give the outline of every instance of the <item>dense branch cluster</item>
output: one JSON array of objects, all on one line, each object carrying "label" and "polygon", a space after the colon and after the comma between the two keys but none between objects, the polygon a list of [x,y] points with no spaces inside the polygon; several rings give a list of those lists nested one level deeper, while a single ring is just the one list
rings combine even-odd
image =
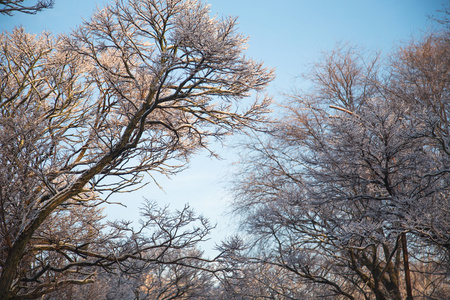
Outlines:
[{"label": "dense branch cluster", "polygon": [[211,17],[208,6],[196,1],[118,0],[95,13],[92,18],[68,35],[55,37],[45,33],[37,37],[26,33],[21,27],[0,36],[0,166],[0,235],[0,299],[40,297],[68,285],[92,282],[102,272],[123,272],[133,274],[156,264],[196,265],[201,253],[194,248],[212,228],[210,224],[187,208],[173,215],[152,205],[145,209],[140,229],[126,223],[105,224],[98,206],[113,193],[138,188],[145,184],[143,176],[155,172],[171,175],[181,170],[192,154],[207,147],[210,139],[221,139],[231,133],[256,126],[264,120],[271,100],[265,96],[257,96],[253,102],[245,100],[252,92],[260,92],[273,79],[273,73],[261,64],[244,57],[246,38],[235,32],[236,20],[232,18],[219,19]]},{"label": "dense branch cluster", "polygon": [[[196,0],[114,0],[69,34],[55,37],[47,32],[35,37],[19,27],[0,36],[0,299],[399,299],[445,299],[450,292],[450,120],[450,42],[448,28],[400,48],[388,61],[346,44],[325,55],[304,78],[312,83],[310,90],[291,95],[277,118],[268,116],[271,98],[262,93],[274,76],[273,71],[244,55],[247,39],[236,31],[237,19],[212,17],[208,6]],[[207,239],[214,226],[203,216],[196,215],[189,206],[175,212],[146,199],[139,221],[107,220],[101,210],[116,193],[136,190],[145,185],[155,172],[170,176],[184,169],[192,155],[204,149],[215,155],[208,143],[242,131],[250,133],[243,150],[244,155],[233,183],[235,213],[241,215],[243,233],[222,241],[215,258],[205,258],[198,244]],[[0,12],[10,14],[13,10],[31,13],[52,5],[54,1],[40,1],[34,6],[24,6],[21,1],[0,1],[6,8]]]},{"label": "dense branch cluster", "polygon": [[342,299],[401,299],[408,296],[443,299],[449,292],[448,278],[450,247],[449,159],[450,61],[448,32],[431,36],[400,49],[396,57],[382,66],[379,56],[365,58],[357,48],[346,46],[339,48],[324,58],[308,77],[314,85],[311,93],[300,93],[291,97],[285,114],[265,137],[260,136],[248,146],[249,153],[236,183],[236,209],[245,216],[245,225],[254,240],[255,249],[246,254],[254,260],[282,272],[287,272],[298,279],[281,287],[275,283],[266,285],[281,295],[298,298],[297,291],[288,291],[295,287],[303,291],[312,299],[318,297],[334,297]]}]

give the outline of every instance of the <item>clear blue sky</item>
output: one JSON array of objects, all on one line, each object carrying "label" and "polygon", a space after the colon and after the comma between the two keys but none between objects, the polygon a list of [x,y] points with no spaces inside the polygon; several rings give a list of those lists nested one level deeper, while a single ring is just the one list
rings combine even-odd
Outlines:
[{"label": "clear blue sky", "polygon": [[[250,37],[248,56],[264,61],[268,66],[276,68],[277,77],[268,90],[277,99],[281,99],[280,93],[286,92],[302,84],[298,76],[309,69],[324,51],[330,51],[338,42],[356,44],[371,50],[381,51],[386,55],[396,46],[415,37],[420,37],[424,32],[429,31],[434,23],[428,19],[426,15],[433,15],[445,4],[449,5],[449,0],[215,0],[210,0],[212,14],[239,16],[239,32]],[[213,238],[218,242],[223,236],[233,233],[230,221],[221,215],[229,203],[229,196],[222,184],[231,163],[237,157],[227,148],[223,161],[211,160],[204,153],[191,161],[191,168],[178,175],[171,180],[159,179],[166,193],[159,190],[153,184],[132,195],[122,195],[121,200],[132,197],[136,201],[128,202],[129,209],[117,208],[109,208],[105,211],[113,218],[135,219],[137,215],[137,208],[142,197],[158,200],[161,204],[170,203],[175,207],[179,207],[188,202],[198,211],[219,224]],[[56,0],[55,8],[33,15],[17,14],[12,17],[0,16],[0,29],[9,31],[15,26],[22,24],[28,32],[38,33],[44,30],[56,33],[67,32],[82,22],[82,18],[88,19],[95,6],[101,6],[108,1],[80,0],[76,1]]]}]

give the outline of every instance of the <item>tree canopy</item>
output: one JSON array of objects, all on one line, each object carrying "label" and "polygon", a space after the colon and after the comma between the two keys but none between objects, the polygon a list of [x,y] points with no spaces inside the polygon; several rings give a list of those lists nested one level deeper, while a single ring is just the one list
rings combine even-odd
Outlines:
[{"label": "tree canopy", "polygon": [[236,210],[245,216],[244,225],[256,246],[243,259],[279,268],[297,279],[284,285],[265,284],[283,297],[299,297],[294,287],[307,292],[308,297],[335,297],[339,299],[400,299],[418,297],[443,299],[449,290],[448,278],[450,234],[449,171],[449,75],[450,65],[448,32],[426,36],[424,40],[411,43],[403,47],[388,61],[383,62],[378,55],[367,56],[363,50],[347,45],[339,47],[321,60],[306,77],[314,84],[310,92],[291,95],[284,114],[265,136],[258,135],[253,142],[247,145],[248,151],[235,183]]},{"label": "tree canopy", "polygon": [[[235,31],[236,18],[211,18],[208,7],[197,1],[118,0],[98,11],[88,20],[69,35],[54,37],[48,33],[37,37],[26,33],[21,27],[1,35],[0,141],[1,177],[1,222],[2,226],[0,299],[38,297],[64,284],[89,282],[93,276],[92,267],[108,268],[129,259],[164,261],[164,255],[171,248],[180,249],[202,239],[210,227],[203,219],[198,219],[188,210],[181,211],[175,219],[162,210],[156,215],[150,209],[141,229],[135,232],[126,224],[114,224],[112,234],[117,245],[104,245],[103,228],[95,221],[99,218],[95,208],[105,199],[105,194],[142,187],[143,174],[150,172],[173,174],[180,170],[189,157],[200,149],[208,147],[209,138],[219,139],[234,132],[255,126],[264,120],[271,99],[263,95],[252,101],[242,101],[254,91],[262,91],[273,77],[272,71],[244,56],[246,38]],[[74,218],[73,223],[85,230],[72,236],[64,224],[75,212],[84,208],[91,214],[92,221]],[[158,229],[148,237],[137,238],[139,232],[153,226]],[[201,226],[183,233],[179,229],[198,220]],[[96,251],[84,250],[90,243],[96,243]],[[93,232],[100,234],[95,240],[89,237]],[[47,233],[45,229],[56,230],[58,234]],[[92,230],[84,226],[88,221]]]},{"label": "tree canopy", "polygon": [[[302,78],[311,84],[309,89],[288,94],[276,114],[270,114],[273,100],[264,91],[274,77],[274,71],[246,56],[247,38],[237,31],[237,18],[212,16],[209,7],[198,0],[116,0],[97,11],[71,33],[55,36],[50,33],[31,35],[21,26],[0,36],[0,299],[379,299],[445,299],[450,292],[450,175],[450,101],[450,43],[448,27],[399,47],[389,58],[346,43],[327,53]],[[130,192],[145,186],[155,173],[172,176],[186,168],[192,156],[205,149],[215,156],[210,144],[235,133],[247,133],[241,148],[243,155],[231,182],[234,213],[240,217],[242,231],[217,245],[218,256],[206,258],[199,247],[214,227],[205,216],[196,214],[189,205],[175,211],[152,200],[144,200],[139,220],[108,220],[101,210],[116,194]],[[22,1],[11,1],[18,11],[33,13],[54,1],[39,1],[36,6],[22,6]],[[449,24],[445,17],[439,22]]]}]

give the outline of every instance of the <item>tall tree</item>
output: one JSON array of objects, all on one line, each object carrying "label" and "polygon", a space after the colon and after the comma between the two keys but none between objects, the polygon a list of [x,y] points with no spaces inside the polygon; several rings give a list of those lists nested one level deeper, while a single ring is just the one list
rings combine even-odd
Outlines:
[{"label": "tall tree", "polygon": [[[324,287],[318,295],[350,299],[403,299],[412,285],[415,296],[437,297],[444,295],[449,288],[446,284],[449,234],[450,230],[448,158],[446,150],[448,123],[446,115],[448,98],[442,93],[448,91],[448,66],[442,59],[428,59],[448,52],[448,44],[442,48],[441,37],[431,38],[433,47],[423,47],[421,51],[402,50],[410,59],[400,56],[389,66],[380,66],[378,58],[366,59],[356,48],[340,48],[324,58],[309,76],[314,85],[311,94],[302,93],[293,96],[285,114],[269,132],[269,137],[259,137],[254,144],[248,145],[251,153],[245,161],[236,185],[236,208],[246,216],[245,223],[260,252],[253,253],[255,260],[286,269],[297,277],[298,282],[308,286],[312,283]],[[433,77],[417,71],[418,65],[432,71]],[[409,81],[400,76],[406,69]],[[425,87],[427,94],[418,92]],[[419,99],[424,106],[416,105]]]},{"label": "tall tree", "polygon": [[[50,35],[32,36],[19,29],[1,35],[0,137],[1,181],[1,258],[0,299],[8,299],[35,291],[24,287],[24,282],[39,284],[41,278],[48,277],[58,287],[52,267],[34,262],[25,263],[24,258],[39,254],[48,257],[48,247],[41,244],[39,235],[48,221],[63,208],[70,217],[71,207],[94,206],[109,194],[141,187],[144,173],[158,172],[170,175],[178,172],[195,152],[207,148],[209,138],[220,139],[236,131],[253,126],[264,120],[271,99],[262,95],[253,101],[242,101],[254,91],[261,91],[273,79],[273,73],[261,64],[244,57],[246,38],[235,31],[236,18],[211,18],[208,7],[198,1],[118,0],[100,10],[70,35],[55,38]],[[177,247],[202,237],[208,225],[190,213],[180,212],[179,222],[149,213],[150,223],[159,225],[162,240],[142,238],[143,243],[129,243],[147,249],[152,244]],[[117,262],[116,256],[107,255],[97,260],[82,252],[77,252],[87,263],[66,264],[65,270],[81,269],[91,265],[102,265],[105,258]],[[60,247],[54,244],[54,249],[70,262],[73,258],[65,253],[80,249],[80,245]],[[199,229],[185,235],[178,229],[196,220],[200,222]],[[134,258],[124,248],[123,259]],[[129,249],[133,253],[140,253],[139,249]],[[134,232],[128,237],[137,239]]]}]

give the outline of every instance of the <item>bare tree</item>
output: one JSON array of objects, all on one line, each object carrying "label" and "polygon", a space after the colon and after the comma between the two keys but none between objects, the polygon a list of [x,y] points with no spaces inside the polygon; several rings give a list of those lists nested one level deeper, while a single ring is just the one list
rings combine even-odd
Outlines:
[{"label": "bare tree", "polygon": [[[41,234],[39,245],[34,248],[34,256],[30,256],[30,262],[34,263],[36,269],[29,272],[33,274],[45,264],[52,274],[39,274],[38,280],[29,280],[26,289],[34,290],[34,294],[23,294],[19,297],[34,297],[42,295],[45,299],[79,299],[83,298],[114,299],[153,299],[184,298],[196,295],[200,297],[208,297],[212,274],[209,262],[201,258],[202,253],[194,247],[208,234],[211,227],[205,219],[195,217],[189,207],[174,213],[156,207],[154,203],[148,202],[143,211],[141,225],[137,228],[129,222],[116,222],[107,227],[91,222],[92,216],[82,209],[75,214],[68,214],[71,218],[59,218],[63,225],[51,220],[51,227],[59,229],[57,233],[47,230]],[[71,215],[81,214],[86,221],[82,223]],[[88,232],[87,237],[74,230],[84,230]],[[72,233],[73,238],[68,238],[67,233]],[[93,287],[87,286],[83,283],[91,283]],[[98,235],[95,230],[102,230]],[[25,289],[24,282],[21,289]]]},{"label": "bare tree", "polygon": [[20,12],[30,14],[35,14],[43,9],[52,8],[54,4],[54,0],[39,0],[33,5],[27,5],[23,4],[26,0],[0,0],[0,13],[7,15],[12,16],[14,12]]},{"label": "bare tree", "polygon": [[[450,127],[449,116],[450,106],[449,100],[450,93],[449,89],[450,57],[448,49],[450,48],[449,32],[448,30],[441,34],[437,33],[429,35],[425,39],[412,42],[398,50],[398,59],[391,61],[393,71],[388,90],[396,102],[404,102],[412,112],[412,117],[419,124],[410,133],[410,139],[421,140],[424,146],[440,153],[439,160],[441,167],[437,173],[430,174],[431,178],[441,177],[448,185],[448,179],[450,160]],[[430,220],[425,221],[426,217],[422,216],[414,221],[417,225],[414,230],[419,234],[427,238],[429,242],[449,250],[450,246],[449,222],[440,222],[436,224]],[[446,208],[433,210],[433,214],[449,214]]]},{"label": "bare tree", "polygon": [[[141,294],[140,298],[149,299],[156,299],[160,300],[165,299],[211,299],[211,292],[213,289],[213,276],[204,262],[194,259],[187,267],[181,264],[163,265],[161,264],[142,274],[139,290]],[[202,255],[195,249],[184,249],[186,250],[172,253],[172,259],[184,258],[184,262],[189,260],[184,257],[196,258]]]},{"label": "bare tree", "polygon": [[[288,270],[307,289],[311,283],[322,288],[316,296],[343,299],[400,299],[411,295],[433,297],[444,294],[448,288],[446,267],[449,226],[449,183],[447,158],[444,151],[435,151],[437,146],[430,146],[430,135],[424,131],[447,132],[448,123],[439,122],[440,131],[429,128],[430,114],[420,113],[412,101],[405,101],[407,93],[425,99],[412,88],[396,85],[404,82],[401,77],[384,79],[382,74],[396,74],[396,69],[381,68],[378,57],[367,59],[354,48],[339,48],[318,64],[309,77],[315,85],[311,94],[296,94],[286,106],[287,112],[269,132],[269,136],[260,136],[251,144],[236,184],[236,209],[246,217],[244,223],[258,250],[249,253],[254,260]],[[425,64],[430,62],[419,56],[428,51],[408,53]],[[430,89],[430,101],[441,94],[435,94],[431,82],[422,85]],[[437,90],[448,90],[448,81],[440,81]],[[427,282],[429,286],[418,289],[420,282]],[[402,66],[411,68],[410,60]],[[418,75],[414,69],[409,69],[413,75]],[[435,106],[442,102],[429,101]]]},{"label": "bare tree", "polygon": [[[35,268],[22,263],[25,256],[34,254],[39,233],[47,221],[62,208],[85,206],[98,205],[100,192],[105,200],[114,192],[134,189],[143,185],[143,173],[158,172],[170,175],[180,171],[191,155],[201,149],[207,149],[209,138],[220,139],[236,131],[255,126],[264,119],[271,99],[258,95],[254,101],[241,101],[253,91],[262,91],[274,75],[260,64],[243,56],[246,38],[235,32],[236,19],[232,18],[220,19],[211,17],[207,6],[195,1],[180,1],[133,0],[128,2],[118,1],[95,13],[92,18],[68,36],[57,38],[45,34],[37,38],[19,29],[1,36],[0,136],[1,182],[1,261],[0,298],[5,299],[32,292],[22,286],[24,282],[40,283],[38,278],[52,278],[52,272],[45,265]],[[98,257],[82,252],[95,265],[118,263],[117,254]],[[149,214],[151,222],[177,228],[186,224],[165,220],[164,215],[156,216]],[[124,260],[140,256],[138,247],[119,251]],[[86,264],[67,265],[66,270],[83,269]],[[171,246],[178,235],[172,236],[173,231],[163,227],[170,234]],[[74,244],[70,249],[80,251],[80,247]],[[185,237],[198,237],[199,231]],[[187,223],[193,221],[191,213]]]},{"label": "bare tree", "polygon": [[316,299],[321,293],[315,293],[314,289],[309,289],[306,282],[299,282],[287,269],[273,265],[260,263],[256,261],[246,260],[241,263],[239,267],[235,266],[228,271],[219,273],[219,278],[221,293],[216,299]]}]

